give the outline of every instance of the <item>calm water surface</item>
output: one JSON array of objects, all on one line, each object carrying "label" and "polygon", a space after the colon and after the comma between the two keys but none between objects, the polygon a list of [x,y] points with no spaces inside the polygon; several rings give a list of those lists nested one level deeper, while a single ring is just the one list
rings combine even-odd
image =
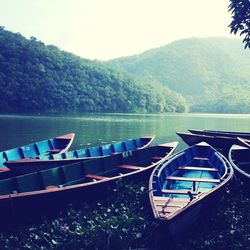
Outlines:
[{"label": "calm water surface", "polygon": [[170,141],[176,140],[180,141],[179,149],[185,148],[185,144],[181,140],[174,132],[185,131],[190,128],[197,129],[209,129],[239,131],[250,131],[250,115],[235,115],[213,114],[166,114],[162,115],[154,114],[150,115],[130,114],[83,114],[79,115],[49,116],[0,115],[0,128],[1,134],[0,147],[0,151],[18,146],[24,145],[32,142],[51,138],[55,136],[73,132],[77,135],[71,149],[83,148],[87,146],[92,146],[114,142],[130,138],[136,138],[142,136],[154,134],[157,135],[154,144],[163,143]]}]

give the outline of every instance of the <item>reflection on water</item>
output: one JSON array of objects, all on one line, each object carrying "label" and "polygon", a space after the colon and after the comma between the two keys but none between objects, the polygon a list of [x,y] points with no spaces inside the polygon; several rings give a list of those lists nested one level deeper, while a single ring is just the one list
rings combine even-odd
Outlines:
[{"label": "reflection on water", "polygon": [[[0,115],[0,128],[1,134],[0,147],[0,151],[33,142],[72,132],[76,134],[75,140],[72,146],[72,149],[109,143],[111,142],[153,134],[157,135],[154,144],[162,143],[175,140],[182,141],[174,132],[181,131],[186,131],[191,128],[195,129],[209,129],[239,131],[250,131],[250,115],[202,114],[112,114],[80,114],[82,115],[34,116]],[[185,144],[181,141],[179,149],[185,148]]]}]

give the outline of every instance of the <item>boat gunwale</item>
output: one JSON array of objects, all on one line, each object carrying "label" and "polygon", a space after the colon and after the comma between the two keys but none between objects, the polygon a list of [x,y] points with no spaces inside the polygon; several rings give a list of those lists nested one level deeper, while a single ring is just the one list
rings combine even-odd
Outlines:
[{"label": "boat gunwale", "polygon": [[[39,195],[47,193],[62,192],[67,190],[71,190],[90,186],[100,184],[117,180],[123,178],[128,177],[135,174],[147,171],[148,170],[155,167],[159,164],[160,164],[164,161],[170,156],[172,155],[176,148],[178,144],[177,140],[174,142],[170,142],[168,147],[172,149],[161,159],[156,162],[154,162],[150,165],[146,167],[130,172],[126,173],[122,175],[118,175],[104,179],[101,180],[84,183],[76,184],[63,187],[55,187],[51,189],[45,189],[26,192],[14,193],[4,195],[0,195],[0,200],[9,199],[13,199],[21,197],[32,196]],[[169,143],[165,143],[165,147],[167,147],[166,145]],[[162,145],[157,145],[154,147],[160,146]],[[43,170],[41,171],[45,171],[47,170]],[[63,166],[58,167],[59,168]]]},{"label": "boat gunwale", "polygon": [[[3,165],[8,166],[8,164],[18,164],[23,165],[31,163],[38,163],[42,164],[51,163],[58,163],[65,162],[67,164],[66,162],[69,161],[77,161],[75,162],[83,161],[92,160],[109,156],[111,155],[101,155],[99,156],[82,157],[76,158],[77,157],[72,158],[56,159],[43,159],[29,158],[25,158],[17,160],[9,161],[7,161],[5,162],[8,163]],[[157,135],[153,135],[151,136],[143,136],[145,137],[135,138],[138,139],[149,139],[149,140],[146,144],[141,147],[137,147],[136,149],[133,150],[139,149],[143,149],[149,147],[151,143],[152,143],[156,136]],[[112,144],[107,144],[99,146],[99,147],[116,144],[114,143],[110,143]],[[72,152],[80,150],[86,150],[90,148],[83,148],[85,149],[80,149],[72,151]],[[114,152],[117,153],[123,153],[128,151],[130,150],[126,150],[122,152]],[[57,153],[60,154],[65,153],[67,150],[66,151]],[[132,139],[130,140],[134,140],[136,139]],[[97,146],[94,147],[98,147],[98,144]],[[126,141],[121,141],[124,142]]]},{"label": "boat gunwale", "polygon": [[[189,132],[176,132],[176,134],[182,138],[182,136],[196,137],[199,138],[199,137],[213,139],[221,139],[230,141],[238,139],[235,137],[237,136],[233,137],[221,136],[212,135],[196,134]],[[195,145],[194,143],[193,145]]]},{"label": "boat gunwale", "polygon": [[[249,178],[250,180],[250,172],[249,174],[243,170],[235,164],[232,157],[232,153],[235,149],[234,150],[235,146],[240,146],[235,144],[230,148],[228,155],[228,158],[230,163],[234,169],[245,177]],[[242,148],[243,150],[243,147]]]},{"label": "boat gunwale", "polygon": [[[68,151],[68,150],[71,146],[74,140],[75,134],[76,133],[68,133],[70,134],[65,134],[71,137],[69,139],[62,139],[64,140],[69,140],[69,142],[67,146],[58,153],[63,153],[67,151]],[[62,137],[62,136],[58,136],[53,139],[55,140],[59,140],[57,139],[62,140],[60,137]],[[63,137],[64,136],[65,136],[64,134]]]},{"label": "boat gunwale", "polygon": [[193,134],[202,135],[214,136],[219,137],[227,137],[234,138],[239,137],[243,136],[242,137],[246,136],[250,137],[250,133],[248,132],[239,132],[223,131],[208,130],[194,129],[188,129],[189,132]]},{"label": "boat gunwale", "polygon": [[[223,176],[227,175],[227,172],[228,176],[224,179],[220,178],[221,182],[216,185],[208,191],[199,193],[196,197],[196,198],[191,200],[185,205],[179,209],[174,212],[171,213],[168,217],[164,217],[164,218],[159,215],[159,213],[156,208],[154,197],[157,197],[153,195],[153,189],[152,184],[154,173],[157,169],[158,168],[155,168],[150,177],[149,184],[149,196],[151,205],[155,219],[157,219],[163,221],[169,222],[175,219],[175,217],[182,213],[186,210],[190,210],[193,207],[200,201],[215,193],[217,191],[224,186],[227,185],[230,180],[233,176],[234,172],[232,167],[229,161],[222,154],[215,150],[218,154],[219,157],[223,159],[223,165],[225,165],[224,161],[227,163],[226,172]],[[172,156],[172,160],[177,158],[182,152],[183,154],[185,150],[182,151]],[[160,165],[160,169],[163,169],[165,164],[161,166]],[[171,200],[171,197],[164,197],[169,200]],[[170,164],[169,163],[168,159],[166,164]],[[210,147],[214,149],[213,147],[208,144]],[[163,197],[165,196],[156,196],[159,197]],[[196,144],[191,147],[198,145]]]}]

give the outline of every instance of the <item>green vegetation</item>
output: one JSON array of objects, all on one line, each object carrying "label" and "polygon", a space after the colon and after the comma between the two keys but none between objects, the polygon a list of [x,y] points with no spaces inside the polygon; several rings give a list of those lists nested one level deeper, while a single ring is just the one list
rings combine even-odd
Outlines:
[{"label": "green vegetation", "polygon": [[250,93],[249,83],[250,75],[250,58],[238,39],[214,38],[200,39],[196,38],[179,40],[165,46],[147,51],[139,55],[121,58],[105,62],[91,61],[60,50],[51,44],[47,46],[33,37],[26,39],[20,34],[15,34],[0,28],[0,79],[1,89],[0,112],[25,113],[80,112],[146,112],[154,113],[169,112],[184,112],[189,110],[193,112],[240,113],[249,113],[248,109]]},{"label": "green vegetation", "polygon": [[249,112],[246,107],[242,108],[247,102],[239,97],[243,94],[243,99],[250,96],[249,91],[244,91],[248,89],[250,78],[250,58],[247,51],[243,50],[240,39],[212,38],[205,38],[201,39],[195,38],[191,39],[185,39],[174,42],[165,46],[147,51],[139,55],[115,59],[107,62],[109,66],[127,73],[134,77],[150,77],[159,83],[169,88],[182,94],[186,99],[190,107],[190,111],[209,112],[223,112],[230,113]]},{"label": "green vegetation", "polygon": [[150,81],[137,81],[117,71],[110,69],[96,61],[86,60],[69,53],[60,50],[56,47],[51,45],[47,46],[32,36],[29,40],[24,38],[21,34],[16,34],[6,31],[1,26],[0,31],[0,93],[1,97],[0,104],[0,112],[28,113],[33,112],[45,113],[52,112],[182,112],[186,110],[186,104],[184,98],[180,95],[170,90],[166,87],[153,85]]},{"label": "green vegetation", "polygon": [[219,113],[233,113],[238,114],[249,113],[250,99],[250,86],[241,87],[240,85],[230,88],[231,89],[225,88],[220,90],[216,89],[211,89],[205,92],[196,103],[191,106],[191,111],[196,112]]},{"label": "green vegetation", "polygon": [[250,5],[249,1],[239,0],[230,0],[229,11],[230,11],[232,15],[232,19],[233,19],[230,24],[231,32],[235,34],[239,33],[240,35],[244,37],[243,42],[244,44],[245,42],[245,48],[250,48]]},{"label": "green vegetation", "polygon": [[11,228],[4,227],[0,235],[0,249],[7,249],[108,249],[137,249],[141,248],[166,249],[186,250],[191,249],[197,250],[224,249],[232,250],[243,249],[248,249],[250,240],[249,227],[250,223],[249,204],[249,187],[244,187],[238,182],[233,183],[218,207],[210,211],[201,218],[196,225],[190,226],[189,235],[183,237],[183,242],[173,242],[153,218],[148,198],[147,182],[135,184],[124,182],[118,182],[116,186],[109,190],[109,195],[99,200],[94,200],[91,202],[84,202],[79,206],[72,205],[62,212],[61,216],[51,219],[48,218],[41,223]]}]

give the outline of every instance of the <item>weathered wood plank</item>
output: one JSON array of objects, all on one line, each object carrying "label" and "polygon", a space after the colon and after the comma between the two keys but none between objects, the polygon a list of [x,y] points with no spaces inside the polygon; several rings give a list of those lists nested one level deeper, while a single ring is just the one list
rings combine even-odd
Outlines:
[{"label": "weathered wood plank", "polygon": [[177,168],[179,169],[177,170],[188,170],[201,171],[205,171],[218,172],[218,169],[216,168],[200,167],[190,166],[181,166]]},{"label": "weathered wood plank", "polygon": [[202,178],[189,178],[185,177],[171,176],[167,176],[166,179],[168,180],[183,181],[199,182],[207,182],[216,183],[220,183],[220,180],[218,179],[214,179],[210,178],[212,179]]},{"label": "weathered wood plank", "polygon": [[125,169],[134,170],[138,170],[144,168],[140,166],[130,165],[124,164],[122,165],[117,166],[117,168]]}]

